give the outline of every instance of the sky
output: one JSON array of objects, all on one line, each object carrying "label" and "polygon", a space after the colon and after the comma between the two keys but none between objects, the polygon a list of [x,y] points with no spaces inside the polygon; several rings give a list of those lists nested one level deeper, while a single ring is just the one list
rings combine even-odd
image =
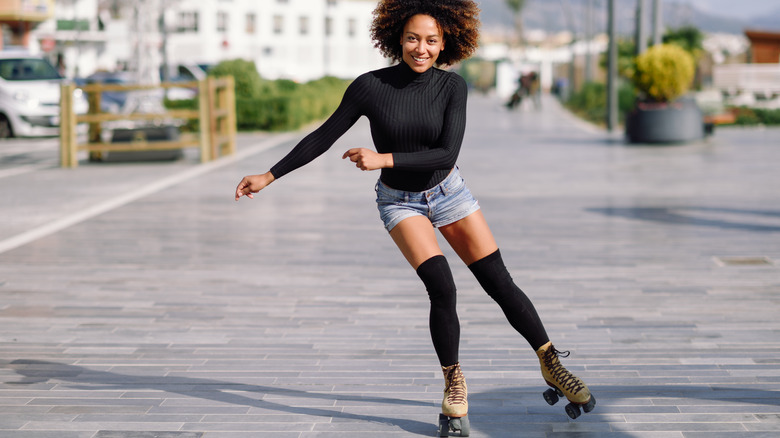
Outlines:
[{"label": "sky", "polygon": [[[780,0],[671,0],[675,2],[694,5],[699,9],[714,14],[745,19],[780,10]],[[665,3],[670,3],[670,0],[665,0]]]}]

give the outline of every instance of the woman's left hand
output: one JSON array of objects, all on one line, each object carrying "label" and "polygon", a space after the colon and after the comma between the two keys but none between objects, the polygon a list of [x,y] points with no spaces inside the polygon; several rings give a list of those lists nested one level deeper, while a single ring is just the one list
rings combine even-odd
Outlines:
[{"label": "woman's left hand", "polygon": [[345,152],[341,159],[349,158],[351,162],[355,163],[357,168],[366,171],[393,167],[393,161],[392,154],[380,154],[372,150],[364,148],[352,148]]}]

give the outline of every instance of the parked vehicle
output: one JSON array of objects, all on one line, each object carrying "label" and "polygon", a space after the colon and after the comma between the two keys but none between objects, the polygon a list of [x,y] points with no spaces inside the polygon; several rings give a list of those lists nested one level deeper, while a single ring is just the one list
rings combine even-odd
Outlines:
[{"label": "parked vehicle", "polygon": [[[168,71],[167,80],[172,82],[193,81],[198,81],[203,80],[206,78],[208,71],[212,65],[210,64],[179,64],[169,66]],[[160,74],[161,80],[165,79],[164,71],[164,67],[160,67]]]},{"label": "parked vehicle", "polygon": [[[59,116],[60,86],[64,79],[46,59],[18,50],[0,50],[0,138],[14,137],[55,136],[59,134]],[[87,112],[87,102],[81,90],[76,90],[74,94],[74,109],[78,115]]]},{"label": "parked vehicle", "polygon": [[[190,99],[196,98],[197,91],[186,88],[174,87],[166,90],[126,91],[105,91],[101,93],[101,111],[111,113],[125,113],[138,111],[145,112],[163,112],[163,99],[173,100]],[[106,84],[129,85],[135,82],[132,72],[121,71],[113,72],[100,71],[76,81],[78,85],[84,85],[98,83]]]},{"label": "parked vehicle", "polygon": [[[83,79],[79,79],[76,81],[78,85],[83,85],[96,83],[126,85],[132,82],[131,74],[126,72],[97,72]],[[127,99],[127,92],[123,91],[106,91],[101,93],[101,111],[111,113],[120,113]]]}]

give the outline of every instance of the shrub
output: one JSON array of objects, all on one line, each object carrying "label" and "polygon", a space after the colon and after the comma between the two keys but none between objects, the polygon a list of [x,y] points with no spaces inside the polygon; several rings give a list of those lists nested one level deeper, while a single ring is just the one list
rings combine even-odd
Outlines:
[{"label": "shrub", "polygon": [[258,97],[250,97],[236,96],[236,107],[237,129],[242,130],[259,130],[278,131],[298,129],[306,124],[329,116],[337,107],[349,82],[345,80],[333,78],[325,78],[302,84],[298,84],[288,80],[272,81],[267,89],[270,91]]},{"label": "shrub", "polygon": [[235,92],[236,96],[251,97],[256,97],[261,95],[264,91],[265,81],[261,78],[253,61],[248,61],[240,59],[235,59],[221,62],[209,70],[209,75],[218,77],[225,76],[233,76],[235,83]]},{"label": "shrub", "polygon": [[[166,109],[170,110],[189,109],[194,110],[199,108],[199,102],[197,97],[193,99],[186,99],[176,100],[164,99],[164,105]],[[184,132],[197,132],[199,129],[199,119],[187,119],[181,129]]]},{"label": "shrub", "polygon": [[636,58],[633,80],[635,86],[645,97],[659,102],[672,101],[686,92],[689,88],[693,80],[695,72],[694,60],[691,54],[675,44],[660,44],[652,47]]},{"label": "shrub", "polygon": [[[604,124],[606,120],[607,112],[607,92],[605,83],[595,82],[589,82],[584,84],[581,90],[574,92],[565,104],[571,111],[583,118],[593,123]],[[621,84],[618,89],[618,105],[619,117],[622,119],[624,115],[633,108],[635,97],[635,93],[633,87],[629,84]]]},{"label": "shrub", "polygon": [[[287,79],[273,80],[263,79],[258,73],[254,62],[237,59],[222,62],[209,70],[209,75],[218,77],[229,75],[234,77],[235,84],[237,129],[242,131],[251,130],[264,130],[277,131],[298,129],[306,124],[329,116],[337,107],[349,82],[345,80],[328,77],[302,84]],[[197,109],[197,101],[189,101],[173,104],[181,108]]]},{"label": "shrub", "polygon": [[757,125],[761,124],[766,125],[780,125],[780,109],[766,109],[756,108],[741,107],[732,109],[735,115],[735,125]]}]

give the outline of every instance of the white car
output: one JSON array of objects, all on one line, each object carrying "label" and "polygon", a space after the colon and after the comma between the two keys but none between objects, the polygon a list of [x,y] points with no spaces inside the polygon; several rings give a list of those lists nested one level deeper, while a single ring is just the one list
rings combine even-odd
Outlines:
[{"label": "white car", "polygon": [[[53,136],[59,135],[60,102],[60,86],[64,79],[52,65],[45,59],[23,51],[9,50],[0,52],[0,138],[17,137]],[[74,109],[78,115],[87,112],[88,104],[81,90],[77,89],[74,96]]]}]

